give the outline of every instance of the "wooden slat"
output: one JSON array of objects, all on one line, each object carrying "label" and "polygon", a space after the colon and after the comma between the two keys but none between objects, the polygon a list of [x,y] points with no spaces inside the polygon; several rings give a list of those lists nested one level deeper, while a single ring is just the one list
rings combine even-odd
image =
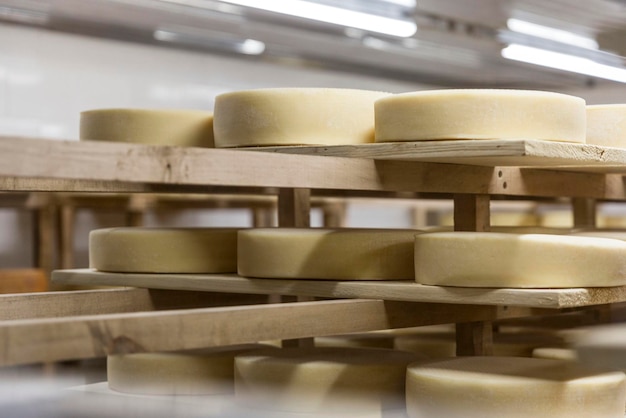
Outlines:
[{"label": "wooden slat", "polygon": [[594,199],[584,198],[572,198],[573,220],[574,228],[595,228],[597,219],[596,212],[596,202]]},{"label": "wooden slat", "polygon": [[189,349],[247,343],[264,340],[304,338],[308,337],[453,322],[462,316],[470,321],[494,319],[528,314],[528,310],[481,306],[422,304],[375,300],[358,300],[347,300],[289,303],[264,305],[115,314],[57,318],[5,321],[0,323],[0,366],[59,360],[99,357],[111,354]]},{"label": "wooden slat", "polygon": [[[157,193],[166,191],[209,192],[216,187],[266,188],[265,187],[368,191],[395,191],[408,192],[590,197],[601,199],[626,199],[625,187],[619,175],[607,176],[603,174],[564,172],[542,169],[555,167],[543,165],[541,169],[465,165],[467,158],[456,159],[454,164],[331,157],[322,158],[306,155],[280,155],[275,153],[240,150],[163,147],[132,144],[49,140],[0,137],[0,189],[11,191],[34,190],[60,191],[64,190],[114,192],[140,191]],[[541,147],[559,147],[551,158],[572,158],[572,164],[587,163],[589,158],[600,163],[619,161],[613,149],[601,155],[580,153],[559,154],[571,145],[541,143]],[[485,141],[491,151],[479,151],[499,154],[504,148],[499,148],[496,142]],[[531,167],[533,149],[526,146],[522,157]]]},{"label": "wooden slat", "polygon": [[456,356],[493,355],[493,332],[492,321],[476,321],[472,322],[456,323]]},{"label": "wooden slat", "polygon": [[185,308],[265,303],[265,298],[258,295],[234,294],[227,294],[208,292],[129,288],[118,288],[75,291],[61,291],[23,294],[15,295],[0,295],[0,321],[9,320],[43,318],[83,315],[91,315],[115,313],[147,311]]},{"label": "wooden slat", "polygon": [[404,301],[429,302],[459,304],[504,305],[556,309],[612,303],[626,301],[626,286],[606,288],[534,289],[512,289],[462,288],[421,285],[412,281],[341,281],[253,279],[240,277],[236,275],[196,275],[170,274],[166,275],[144,274],[127,274],[98,272],[87,269],[54,271],[53,282],[66,284],[119,285],[153,288],[210,291],[223,292],[294,295],[341,298],[371,298]]},{"label": "wooden slat", "polygon": [[458,194],[454,196],[454,231],[481,231],[479,232],[489,231],[490,227],[490,200],[488,195],[474,195]]},{"label": "wooden slat", "polygon": [[380,160],[404,160],[424,162],[436,162],[490,166],[541,166],[558,167],[583,171],[599,168],[614,169],[625,173],[626,157],[626,150],[591,145],[520,139],[521,140],[460,140],[381,143],[357,145],[283,147],[259,148],[254,149],[259,151],[307,155],[316,155],[361,158],[370,158]]},{"label": "wooden slat", "polygon": [[304,228],[310,226],[310,207],[311,209],[310,198],[311,194],[309,189],[296,188],[298,189],[280,189],[278,196],[278,225],[281,227],[293,227]]}]

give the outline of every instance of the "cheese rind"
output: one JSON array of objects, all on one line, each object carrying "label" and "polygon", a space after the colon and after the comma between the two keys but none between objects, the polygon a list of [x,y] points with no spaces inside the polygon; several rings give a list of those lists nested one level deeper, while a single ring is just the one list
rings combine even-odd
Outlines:
[{"label": "cheese rind", "polygon": [[300,145],[336,145],[374,143],[374,103],[377,99],[390,95],[383,92],[347,89],[319,88],[275,88],[230,92],[217,96],[215,103],[215,120],[214,129],[216,146],[221,148],[238,147]]},{"label": "cheese rind", "polygon": [[614,239],[541,234],[514,234],[483,232],[438,232],[417,235],[415,241],[415,276],[418,283],[430,285],[473,287],[544,288],[599,287],[626,285],[626,242]]},{"label": "cheese rind", "polygon": [[89,236],[89,259],[91,268],[102,271],[126,273],[235,273],[237,262],[237,238],[238,228],[164,228],[120,227],[92,230]]},{"label": "cheese rind", "polygon": [[259,228],[240,231],[238,238],[238,273],[242,276],[262,278],[315,279],[330,280],[401,280],[414,278],[413,256],[414,236],[420,232],[415,230],[370,229],[272,228]]},{"label": "cheese rind", "polygon": [[594,145],[623,148],[626,148],[626,104],[614,104],[610,105],[593,105],[587,106],[587,143]]},{"label": "cheese rind", "polygon": [[148,395],[205,395],[226,394],[234,392],[234,359],[237,355],[257,350],[268,349],[265,345],[255,344],[244,345],[175,352],[151,353],[139,353],[107,356],[107,374],[109,388],[119,392]]},{"label": "cheese rind", "polygon": [[626,395],[626,377],[625,373],[592,368],[567,361],[517,357],[465,357],[430,363],[410,365],[407,370],[407,410],[411,418],[441,417],[452,418],[521,418],[540,417],[563,418],[579,417],[592,418],[598,417],[623,418]]},{"label": "cheese rind", "polygon": [[265,353],[251,353],[238,356],[235,361],[235,401],[245,406],[268,410],[298,413],[353,414],[378,412],[403,408],[405,404],[404,396],[406,369],[407,365],[419,359],[415,354],[392,350],[357,348],[291,348]]},{"label": "cheese rind", "polygon": [[584,143],[586,134],[585,100],[581,98],[557,93],[526,90],[469,89],[450,89],[413,92],[394,95],[378,100],[375,105],[376,142],[463,139],[530,139]]},{"label": "cheese rind", "polygon": [[80,117],[80,139],[114,142],[126,142],[143,144],[198,147],[214,147],[213,126],[213,113],[208,111],[175,109],[171,110],[151,109],[98,109],[81,112]]}]

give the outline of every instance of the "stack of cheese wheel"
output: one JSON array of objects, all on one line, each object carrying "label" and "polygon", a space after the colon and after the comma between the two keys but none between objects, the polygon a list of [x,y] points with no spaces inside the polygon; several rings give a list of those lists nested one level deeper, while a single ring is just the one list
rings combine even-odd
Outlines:
[{"label": "stack of cheese wheel", "polygon": [[610,105],[593,105],[587,106],[587,143],[594,145],[623,148],[626,148],[626,104],[614,104]]},{"label": "stack of cheese wheel", "polygon": [[528,139],[584,143],[586,134],[585,113],[585,101],[581,98],[552,92],[513,90],[465,89],[467,90],[433,90],[398,94],[377,100],[375,107],[375,142],[465,139]]},{"label": "stack of cheese wheel", "polygon": [[413,256],[414,236],[420,232],[415,230],[346,228],[342,229],[302,228],[258,228],[239,231],[238,240],[238,273],[243,276],[262,278],[315,279],[332,280],[405,280],[414,278]]},{"label": "stack of cheese wheel", "polygon": [[123,273],[235,273],[237,262],[237,238],[238,228],[162,228],[120,227],[92,230],[89,237],[89,251],[90,267],[100,271]]},{"label": "stack of cheese wheel", "polygon": [[626,242],[614,239],[560,235],[530,234],[514,234],[487,232],[435,232],[415,235],[415,277],[417,282],[428,285],[475,287],[544,288],[594,287],[620,286],[626,284]]},{"label": "stack of cheese wheel", "polygon": [[221,148],[298,145],[338,145],[361,144],[374,142],[374,105],[375,101],[390,94],[376,91],[324,88],[277,88],[230,92],[217,96],[215,103],[215,120],[214,129],[216,146]]},{"label": "stack of cheese wheel", "polygon": [[237,355],[269,348],[260,344],[244,345],[212,348],[175,352],[153,353],[140,353],[117,355],[107,357],[107,374],[109,387],[114,391],[132,394],[151,395],[213,395],[234,393],[234,359]]},{"label": "stack of cheese wheel", "polygon": [[98,109],[81,112],[80,118],[80,140],[91,140],[159,145],[201,147],[214,147],[213,124],[213,116],[212,112],[197,110],[169,110],[147,109]]},{"label": "stack of cheese wheel", "polygon": [[375,417],[382,417],[393,411],[403,412],[405,407],[405,383],[407,366],[420,359],[415,354],[393,350],[362,348],[290,348],[275,351],[248,353],[236,357],[235,364],[235,402],[243,407],[269,417],[286,416]]},{"label": "stack of cheese wheel", "polygon": [[523,418],[540,417],[561,418],[584,417],[623,418],[626,395],[626,377],[624,373],[588,367],[569,361],[516,357],[464,357],[435,362],[410,365],[407,371],[407,410],[410,418],[431,418],[435,417],[458,418]]}]

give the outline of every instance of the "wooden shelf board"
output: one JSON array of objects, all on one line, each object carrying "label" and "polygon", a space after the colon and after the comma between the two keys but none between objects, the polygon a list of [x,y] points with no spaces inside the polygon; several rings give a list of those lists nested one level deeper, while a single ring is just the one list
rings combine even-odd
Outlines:
[{"label": "wooden shelf board", "polygon": [[438,163],[463,164],[485,166],[511,166],[545,168],[575,171],[608,172],[617,172],[626,173],[626,149],[613,148],[582,144],[523,139],[516,140],[466,140],[422,141],[330,146],[294,146],[243,148],[247,150],[263,151],[290,154],[362,158],[378,160],[412,161]]},{"label": "wooden shelf board", "polygon": [[210,275],[194,274],[128,274],[99,272],[88,269],[54,271],[52,277],[53,282],[65,284],[127,286],[149,288],[207,291],[234,293],[273,294],[341,298],[380,299],[402,301],[438,303],[484,305],[500,305],[555,309],[588,306],[626,301],[626,286],[606,288],[532,289],[506,289],[462,288],[421,285],[411,281],[334,281],[312,280],[255,279],[240,277],[233,274]]}]

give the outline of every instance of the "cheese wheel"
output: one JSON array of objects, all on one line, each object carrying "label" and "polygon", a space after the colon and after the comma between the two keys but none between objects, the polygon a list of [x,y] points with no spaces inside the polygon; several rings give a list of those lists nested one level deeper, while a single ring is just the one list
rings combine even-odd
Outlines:
[{"label": "cheese wheel", "polygon": [[91,268],[102,271],[126,273],[235,273],[237,263],[237,228],[165,228],[120,227],[92,230],[89,236],[89,259]]},{"label": "cheese wheel", "polygon": [[516,234],[481,232],[441,232],[415,235],[415,276],[418,283],[430,285],[476,287],[543,288],[594,287],[626,285],[626,242],[614,239],[542,234]]},{"label": "cheese wheel", "polygon": [[232,393],[234,389],[234,359],[236,355],[263,349],[267,350],[267,346],[259,344],[244,345],[175,352],[151,353],[139,353],[107,356],[107,375],[109,388],[116,391],[125,393],[149,395],[211,395]]},{"label": "cheese wheel", "polygon": [[116,142],[125,142],[156,145],[202,147],[214,147],[213,128],[213,116],[212,112],[197,110],[168,110],[146,109],[99,109],[81,112],[80,117],[80,139]]},{"label": "cheese wheel", "polygon": [[243,405],[261,410],[267,410],[297,413],[352,414],[371,413],[404,408],[405,401],[404,397],[406,369],[409,364],[419,359],[416,355],[395,350],[356,348],[291,348],[263,353],[259,352],[240,355],[235,360],[235,401]]},{"label": "cheese wheel", "polygon": [[431,363],[409,365],[407,372],[407,408],[410,418],[431,418],[435,417],[458,418],[527,418],[540,417],[561,418],[584,417],[623,418],[626,395],[626,377],[625,373],[592,368],[567,361],[517,357],[463,357]]},{"label": "cheese wheel", "polygon": [[378,100],[375,105],[376,142],[463,139],[530,139],[584,143],[586,132],[585,102],[582,98],[551,92],[516,90],[451,89],[414,92],[394,95]]},{"label": "cheese wheel", "polygon": [[587,106],[587,143],[595,145],[622,148],[626,148],[626,104],[614,104],[610,105],[593,105]]},{"label": "cheese wheel", "polygon": [[413,257],[414,236],[420,232],[413,230],[371,229],[265,228],[241,230],[238,237],[238,274],[244,276],[262,278],[315,279],[334,280],[398,280],[414,278]]},{"label": "cheese wheel", "polygon": [[301,145],[329,145],[360,144],[374,142],[374,101],[390,94],[381,92],[362,90],[321,88],[277,88],[230,92],[216,96],[215,107],[215,143],[217,147],[239,147]]},{"label": "cheese wheel", "polygon": [[558,360],[577,361],[577,355],[575,350],[571,348],[551,347],[539,347],[534,349],[532,353],[532,357],[537,358]]}]

